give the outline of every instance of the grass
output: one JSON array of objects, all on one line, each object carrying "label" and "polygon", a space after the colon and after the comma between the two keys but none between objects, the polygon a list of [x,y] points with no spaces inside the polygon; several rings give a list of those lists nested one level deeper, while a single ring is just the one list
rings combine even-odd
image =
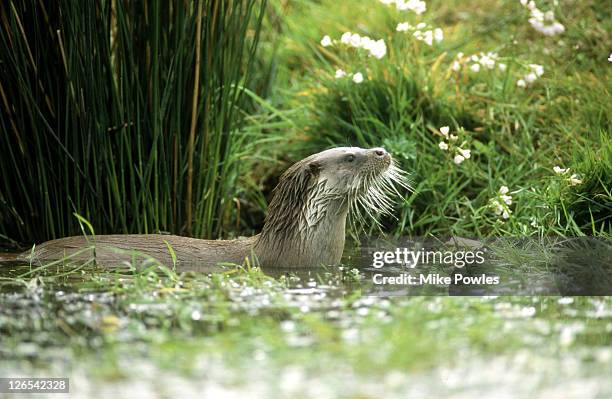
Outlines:
[{"label": "grass", "polygon": [[[269,99],[282,107],[303,109],[286,152],[298,157],[337,145],[386,146],[412,175],[416,191],[398,209],[399,221],[387,220],[386,231],[399,235],[454,234],[468,236],[523,235],[609,235],[612,204],[609,188],[612,184],[610,126],[603,98],[609,98],[609,83],[603,77],[607,74],[606,11],[593,2],[561,2],[557,8],[541,3],[542,10],[552,9],[568,30],[560,37],[546,37],[536,32],[528,23],[528,12],[516,2],[428,2],[428,11],[419,17],[369,0],[346,3],[297,1],[273,3],[275,15],[284,15],[276,47],[262,44],[264,55],[267,51],[276,57],[275,89]],[[381,60],[366,56],[367,52],[339,44],[325,48],[318,43],[325,34],[337,40],[346,30],[386,41],[387,53]],[[458,52],[468,55],[493,51],[508,68],[471,72],[469,62],[457,73],[451,68]],[[429,46],[411,37],[411,33],[395,32],[396,24],[405,21],[415,25],[421,21],[444,30],[443,42]],[[471,151],[472,157],[458,166],[452,162],[456,152],[439,150],[440,126],[449,126],[453,132],[461,132],[460,144]],[[501,186],[509,186],[513,198],[512,217],[506,221],[494,214],[491,204]],[[529,64],[542,64],[544,75],[527,88],[518,87],[515,82],[529,72]],[[334,79],[335,69],[366,75],[365,82],[356,85],[350,78]],[[567,176],[556,175],[552,168],[558,165],[572,169]],[[573,172],[579,175],[583,184],[571,185],[568,178]],[[317,24],[303,24],[302,20],[316,20]],[[271,19],[265,38],[276,20]]]}]

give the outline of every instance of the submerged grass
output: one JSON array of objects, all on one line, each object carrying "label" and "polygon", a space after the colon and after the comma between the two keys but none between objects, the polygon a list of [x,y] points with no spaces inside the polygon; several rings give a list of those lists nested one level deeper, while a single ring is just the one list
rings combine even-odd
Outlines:
[{"label": "submerged grass", "polygon": [[[282,397],[299,390],[301,397],[320,397],[317,387],[336,397],[358,397],[375,385],[379,396],[404,397],[411,386],[435,396],[467,391],[482,395],[501,389],[516,389],[511,380],[522,379],[521,392],[528,395],[565,389],[567,377],[575,381],[596,381],[600,393],[609,393],[610,298],[508,297],[460,298],[438,297],[368,297],[360,294],[361,279],[348,270],[319,271],[310,275],[271,278],[255,268],[239,269],[212,275],[174,272],[151,265],[136,270],[109,271],[90,267],[63,275],[60,270],[40,269],[15,287],[16,278],[0,280],[0,333],[1,372],[70,375],[75,398],[116,388],[128,393],[130,384],[137,384],[140,389],[160,397],[170,392],[201,392],[247,393],[265,397]],[[432,383],[445,373],[465,373],[466,379],[448,386]],[[163,375],[174,384],[162,386],[155,382]],[[581,397],[595,397],[586,385]],[[536,373],[538,378],[525,378]]]}]

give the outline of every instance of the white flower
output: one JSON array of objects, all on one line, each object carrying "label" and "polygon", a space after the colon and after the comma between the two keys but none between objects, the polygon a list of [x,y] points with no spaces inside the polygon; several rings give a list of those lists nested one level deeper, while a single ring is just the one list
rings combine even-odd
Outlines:
[{"label": "white flower", "polygon": [[542,13],[539,9],[535,8],[534,8],[530,10],[531,12],[531,20],[540,21],[540,22],[544,21],[544,13]]},{"label": "white flower", "polygon": [[410,10],[419,15],[426,11],[426,2],[419,0],[395,0],[397,10],[403,11],[404,10]]},{"label": "white flower", "polygon": [[524,78],[524,80],[528,83],[533,83],[536,79],[537,81],[537,75],[534,73],[528,73]]},{"label": "white flower", "polygon": [[434,31],[434,38],[436,42],[439,42],[443,40],[443,30],[439,28],[436,28]]},{"label": "white flower", "polygon": [[357,83],[358,84],[362,82],[363,82],[364,79],[362,73],[358,72],[354,74],[352,78],[353,82]]},{"label": "white flower", "polygon": [[413,3],[413,4],[411,8],[418,16],[426,11],[426,5],[425,1],[419,1],[415,0],[411,2]]},{"label": "white flower", "polygon": [[293,332],[295,329],[295,322],[291,320],[286,320],[280,323],[280,325],[281,329],[285,332]]},{"label": "white flower", "polygon": [[340,69],[337,69],[335,73],[335,77],[336,79],[345,77],[347,74],[344,70]]},{"label": "white flower", "polygon": [[526,6],[528,2],[528,0],[520,0],[520,2],[522,6]]},{"label": "white flower", "polygon": [[403,23],[399,23],[396,28],[396,31],[400,32],[404,31],[408,31],[411,27],[411,25],[407,22],[401,22]]},{"label": "white flower", "polygon": [[461,69],[461,65],[458,61],[454,61],[451,68],[454,71],[459,71]]},{"label": "white flower", "polygon": [[417,24],[416,27],[418,29],[423,29],[427,27],[427,24],[422,22],[422,23]]},{"label": "white flower", "polygon": [[526,83],[523,79],[519,79],[516,84],[517,84],[518,87],[526,87]]},{"label": "white flower", "polygon": [[506,64],[502,63],[500,63],[499,62],[498,67],[500,70],[500,71],[504,72],[507,68]]},{"label": "white flower", "polygon": [[458,137],[457,135],[452,135],[451,133],[450,138],[451,141],[455,141],[459,138]]},{"label": "white flower", "polygon": [[573,186],[577,185],[582,184],[583,181],[581,180],[577,174],[572,174],[569,179],[570,184]]},{"label": "white flower", "polygon": [[433,32],[430,30],[426,31],[425,31],[423,38],[423,41],[430,46],[433,44],[433,40],[434,40],[433,36]]},{"label": "white flower", "polygon": [[611,53],[608,58],[608,61],[611,62],[612,62],[612,53]]},{"label": "white flower", "polygon": [[501,205],[498,200],[492,200],[492,206],[493,204],[495,214],[500,215],[504,210],[504,206]]},{"label": "white flower", "polygon": [[471,156],[471,150],[468,149],[466,150],[459,148],[458,149],[459,153],[466,159],[469,159]]},{"label": "white flower", "polygon": [[480,59],[479,61],[481,65],[489,69],[493,69],[495,65],[495,60],[488,55],[483,55]]},{"label": "white flower", "polygon": [[539,77],[543,75],[544,71],[544,69],[542,65],[534,64],[530,64],[529,66],[534,73]]},{"label": "white flower", "polygon": [[383,39],[379,39],[381,40],[373,41],[367,41],[365,45],[364,44],[364,48],[370,52],[370,55],[376,57],[374,58],[380,59],[385,56],[387,49],[386,50],[386,45]]},{"label": "white flower", "polygon": [[466,159],[461,155],[456,155],[453,160],[455,164],[459,165],[460,164]]},{"label": "white flower", "polygon": [[552,11],[548,11],[545,13],[538,9],[533,1],[532,1],[527,5],[530,10],[530,17],[528,20],[532,27],[539,32],[547,36],[553,36],[564,32],[565,28],[562,24],[555,20],[554,14]]},{"label": "white flower", "polygon": [[[342,34],[340,41],[341,43],[349,45],[356,48],[362,48],[366,50],[370,53],[370,56],[374,56],[375,58],[379,59],[385,56],[387,50],[386,45],[383,39],[378,40],[374,40],[366,36],[361,36],[356,33],[346,32]],[[333,44],[333,40],[331,43]]]},{"label": "white flower", "polygon": [[559,34],[564,32],[565,31],[565,27],[560,23],[559,22],[555,22],[553,25],[553,31],[555,34]]},{"label": "white flower", "polygon": [[411,0],[407,3],[411,3],[410,9],[416,13],[418,16],[426,11],[426,5],[425,1],[413,0]]},{"label": "white flower", "polygon": [[553,169],[553,171],[557,174],[563,174],[569,171],[571,169],[567,168],[562,168],[558,166],[554,166]]},{"label": "white flower", "polygon": [[341,43],[345,44],[349,44],[351,40],[351,36],[352,36],[351,32],[346,32],[342,34],[341,39],[340,38]]},{"label": "white flower", "polygon": [[448,144],[446,142],[442,141],[438,145],[441,150],[448,150]]},{"label": "white flower", "polygon": [[320,44],[324,47],[327,47],[332,45],[332,41],[330,37],[331,36],[325,35],[321,40]]},{"label": "white flower", "polygon": [[470,66],[470,69],[474,72],[478,72],[480,69],[480,64],[475,63]]},{"label": "white flower", "polygon": [[555,21],[555,22],[548,26],[546,26],[541,29],[540,28],[541,34],[542,33],[547,36],[553,36],[564,32],[565,30],[565,26],[560,23]]},{"label": "white flower", "polygon": [[508,208],[512,203],[512,196],[508,194],[509,190],[507,186],[502,186],[499,190],[499,195],[497,199],[492,199],[491,203],[494,209],[495,215],[500,215],[504,219],[508,219],[512,211]]},{"label": "white flower", "polygon": [[449,126],[442,126],[444,127],[440,127],[439,132],[446,137],[448,136],[450,130]]}]

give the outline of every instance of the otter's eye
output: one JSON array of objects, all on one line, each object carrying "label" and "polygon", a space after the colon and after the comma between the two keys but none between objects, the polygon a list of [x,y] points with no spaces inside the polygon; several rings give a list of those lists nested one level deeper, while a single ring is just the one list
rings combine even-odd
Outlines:
[{"label": "otter's eye", "polygon": [[348,162],[353,162],[355,159],[355,155],[351,154],[349,154],[345,156],[345,161]]}]

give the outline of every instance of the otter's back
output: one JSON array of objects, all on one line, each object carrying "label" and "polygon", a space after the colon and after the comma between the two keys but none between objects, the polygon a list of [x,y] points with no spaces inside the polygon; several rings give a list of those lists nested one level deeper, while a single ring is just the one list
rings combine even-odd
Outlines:
[{"label": "otter's back", "polygon": [[101,235],[89,237],[77,236],[58,239],[46,242],[35,247],[33,255],[30,250],[19,255],[18,260],[41,264],[66,258],[72,261],[87,261],[95,258],[96,263],[106,266],[119,266],[136,258],[151,257],[156,259],[166,266],[173,266],[173,260],[170,248],[176,255],[177,265],[187,268],[200,268],[215,267],[222,263],[243,264],[246,257],[250,257],[255,237],[231,240],[206,240],[172,235],[150,234],[143,235]]}]

